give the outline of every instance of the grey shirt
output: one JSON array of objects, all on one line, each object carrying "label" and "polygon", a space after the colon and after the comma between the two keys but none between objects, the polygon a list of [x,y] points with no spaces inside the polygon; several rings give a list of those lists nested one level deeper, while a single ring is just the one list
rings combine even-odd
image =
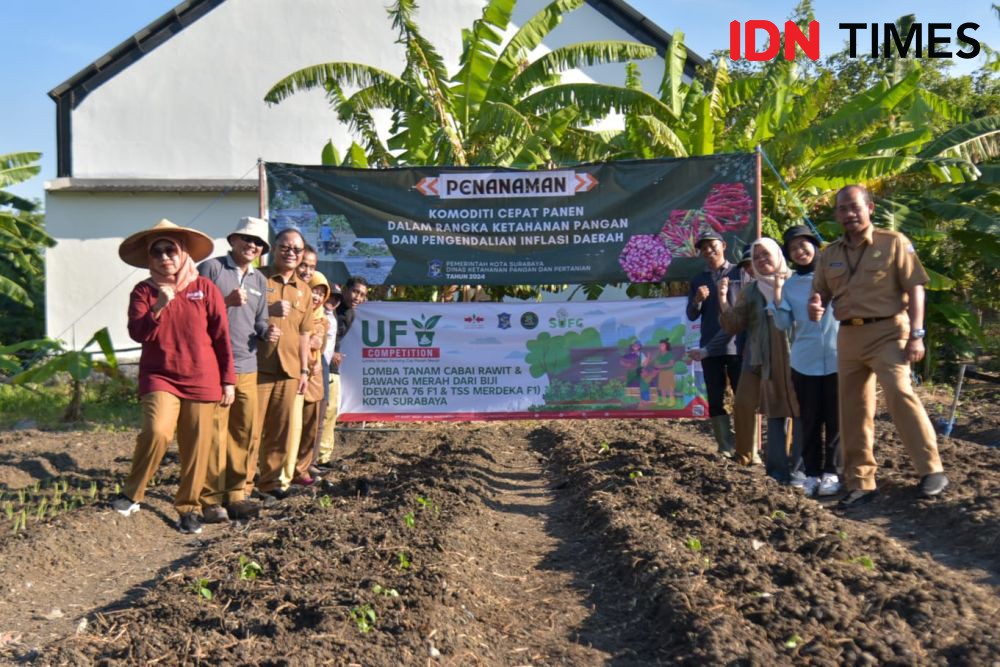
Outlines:
[{"label": "grey shirt", "polygon": [[233,290],[241,287],[246,291],[247,303],[239,307],[227,306],[230,336],[234,357],[236,374],[257,373],[257,340],[265,338],[268,326],[266,287],[266,279],[263,273],[251,266],[245,274],[236,265],[230,254],[206,260],[198,266],[199,273],[213,282],[226,298]]}]

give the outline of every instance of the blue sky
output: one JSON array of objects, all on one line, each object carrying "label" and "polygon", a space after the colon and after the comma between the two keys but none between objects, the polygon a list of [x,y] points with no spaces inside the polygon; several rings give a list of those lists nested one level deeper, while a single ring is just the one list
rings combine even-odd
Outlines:
[{"label": "blue sky", "polygon": [[[43,199],[43,181],[55,178],[55,106],[46,93],[178,4],[173,0],[16,0],[4,3],[2,10],[4,36],[0,43],[0,61],[5,64],[2,81],[5,98],[0,106],[0,153],[34,150],[43,152],[41,176],[11,189],[21,196]],[[992,11],[990,0],[963,0],[956,2],[917,0],[872,2],[868,0],[814,0],[814,10],[821,27],[821,48],[824,55],[841,49],[847,36],[836,27],[841,22],[889,22],[904,14],[915,13],[919,21],[949,23],[954,27],[968,20],[981,25],[973,34],[980,41],[1000,49],[1000,23]],[[768,19],[780,26],[794,8],[795,0],[747,2],[743,0],[630,0],[630,4],[666,31],[684,30],[688,46],[703,56],[728,46],[728,25],[731,20]],[[973,69],[980,60],[961,62],[961,72]]]}]

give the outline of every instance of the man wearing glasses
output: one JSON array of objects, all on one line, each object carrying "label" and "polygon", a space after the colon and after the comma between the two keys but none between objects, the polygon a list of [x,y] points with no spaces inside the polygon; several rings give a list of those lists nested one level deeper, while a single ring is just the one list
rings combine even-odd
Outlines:
[{"label": "man wearing glasses", "polygon": [[311,323],[307,315],[312,311],[310,286],[297,275],[296,270],[303,257],[306,245],[303,235],[295,228],[286,228],[276,236],[270,266],[265,269],[269,323],[278,329],[277,342],[265,341],[258,346],[258,390],[259,458],[260,473],[257,482],[258,493],[266,508],[286,496],[281,487],[280,476],[291,433],[291,419],[297,395],[304,394],[308,378],[309,342]]},{"label": "man wearing glasses", "polygon": [[224,295],[237,376],[233,406],[216,407],[211,452],[203,491],[200,499],[204,521],[210,523],[254,517],[259,511],[259,506],[247,500],[249,471],[255,470],[256,451],[251,451],[257,410],[257,345],[259,340],[278,340],[277,329],[269,326],[267,314],[266,277],[252,265],[268,248],[269,227],[266,221],[252,217],[244,217],[227,239],[232,249],[226,255],[204,261],[198,267],[199,273],[213,282]]}]

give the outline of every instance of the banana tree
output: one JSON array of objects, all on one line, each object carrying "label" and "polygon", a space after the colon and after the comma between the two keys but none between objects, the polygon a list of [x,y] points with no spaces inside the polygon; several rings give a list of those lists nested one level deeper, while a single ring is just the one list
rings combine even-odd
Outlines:
[{"label": "banana tree", "polygon": [[[363,63],[333,62],[299,69],[273,85],[264,99],[274,105],[296,92],[318,88],[325,90],[341,121],[347,124],[357,137],[356,146],[362,149],[370,166],[483,164],[532,168],[552,163],[553,151],[574,128],[586,126],[635,95],[627,88],[600,84],[560,83],[563,72],[581,66],[654,58],[656,49],[639,43],[617,40],[582,42],[560,47],[529,62],[529,55],[562,20],[566,14],[582,6],[586,0],[555,0],[518,28],[505,42],[516,0],[491,0],[471,27],[462,32],[462,51],[457,72],[449,73],[436,48],[423,35],[415,19],[416,3],[412,0],[397,0],[388,12],[405,53],[403,73],[397,75]],[[375,111],[389,109],[392,121],[386,139],[374,121]],[[361,156],[353,155],[350,162],[356,165]]]}]

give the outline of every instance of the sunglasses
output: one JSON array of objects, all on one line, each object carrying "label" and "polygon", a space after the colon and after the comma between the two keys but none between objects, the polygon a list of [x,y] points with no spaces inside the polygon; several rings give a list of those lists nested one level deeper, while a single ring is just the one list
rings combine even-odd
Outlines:
[{"label": "sunglasses", "polygon": [[302,247],[299,247],[282,244],[278,246],[279,252],[290,254],[297,256],[302,254],[306,248]]},{"label": "sunglasses", "polygon": [[165,257],[173,257],[178,255],[178,248],[174,245],[168,245],[164,246],[155,246],[150,248],[149,255],[154,258]]},{"label": "sunglasses", "polygon": [[264,241],[256,237],[242,234],[235,235],[236,237],[245,243],[257,246],[262,248],[266,245]]}]

